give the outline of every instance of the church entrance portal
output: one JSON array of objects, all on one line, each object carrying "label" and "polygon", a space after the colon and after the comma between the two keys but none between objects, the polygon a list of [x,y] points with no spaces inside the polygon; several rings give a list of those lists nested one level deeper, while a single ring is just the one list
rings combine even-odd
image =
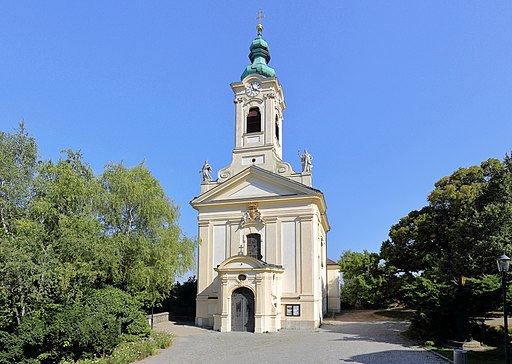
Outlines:
[{"label": "church entrance portal", "polygon": [[231,302],[231,331],[243,331],[254,332],[254,305],[254,294],[250,289],[243,287],[244,288],[239,288],[233,291]]}]

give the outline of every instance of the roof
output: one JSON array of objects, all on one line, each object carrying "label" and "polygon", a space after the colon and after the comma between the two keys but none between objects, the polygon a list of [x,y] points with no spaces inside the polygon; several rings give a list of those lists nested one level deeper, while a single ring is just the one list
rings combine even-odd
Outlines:
[{"label": "roof", "polygon": [[268,44],[262,37],[262,28],[260,24],[257,29],[258,29],[258,33],[257,37],[251,42],[249,58],[251,60],[252,64],[246,67],[244,71],[241,76],[241,81],[248,75],[256,73],[262,76],[267,77],[275,77],[276,75],[275,70],[267,65],[271,59]]},{"label": "roof", "polygon": [[338,263],[328,258],[326,258],[326,265],[338,265]]},{"label": "roof", "polygon": [[260,167],[251,164],[250,166],[236,174],[224,182],[220,183],[216,186],[202,194],[193,198],[193,199],[190,203],[193,205],[206,199],[216,194],[220,191],[227,188],[227,187],[250,174],[264,176],[275,181],[279,181],[283,185],[293,186],[297,191],[301,191],[305,194],[313,194],[323,196],[322,192],[319,190],[288,178],[269,171]]},{"label": "roof", "polygon": [[304,201],[309,200],[309,203],[313,203],[317,205],[320,213],[321,222],[326,232],[330,230],[326,212],[327,208],[323,193],[319,190],[306,185],[287,177],[282,176],[254,165],[251,165],[228,179],[207,191],[196,197],[190,202],[191,206],[197,210],[214,206],[239,205],[245,205],[249,202],[253,203],[286,201],[286,203],[293,201]]}]

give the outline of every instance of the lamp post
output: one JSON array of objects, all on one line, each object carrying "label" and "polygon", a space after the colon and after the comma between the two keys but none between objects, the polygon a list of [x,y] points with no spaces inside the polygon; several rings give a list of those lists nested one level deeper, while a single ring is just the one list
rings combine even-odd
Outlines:
[{"label": "lamp post", "polygon": [[504,335],[505,353],[506,359],[505,363],[510,364],[509,346],[508,333],[508,315],[506,295],[507,291],[507,275],[509,268],[510,262],[510,258],[505,255],[504,249],[501,256],[497,257],[497,261],[498,269],[501,274],[502,280],[503,307],[504,317]]}]

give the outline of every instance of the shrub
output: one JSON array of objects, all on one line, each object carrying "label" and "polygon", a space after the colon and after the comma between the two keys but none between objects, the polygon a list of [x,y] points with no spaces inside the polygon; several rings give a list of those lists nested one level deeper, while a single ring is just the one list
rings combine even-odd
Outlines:
[{"label": "shrub", "polygon": [[151,336],[154,341],[157,348],[158,349],[163,349],[168,347],[171,345],[173,336],[167,333],[163,332],[153,332]]},{"label": "shrub", "polygon": [[172,342],[172,334],[161,332],[151,332],[150,337],[140,339],[135,342],[128,342],[122,343],[115,349],[111,355],[95,358],[82,359],[75,362],[73,361],[67,361],[62,364],[128,364],[138,360],[141,360],[154,354],[157,349],[164,349],[170,346]]},{"label": "shrub", "polygon": [[169,311],[171,316],[182,316],[195,317],[197,286],[197,280],[195,276],[191,276],[187,281],[182,283],[178,282],[177,281],[170,292],[169,296],[163,303],[162,307],[156,309],[155,313],[160,312]]},{"label": "shrub", "polygon": [[13,334],[0,334],[0,363],[24,362],[43,363],[54,363],[66,359],[77,359],[81,357],[92,357],[96,355],[106,355],[111,354],[115,347],[121,343],[127,335],[137,338],[148,336],[150,330],[147,321],[139,303],[125,292],[115,288],[108,287],[103,289],[91,291],[84,300],[67,306],[61,305],[48,305],[37,311],[31,312],[24,317],[20,325]]}]

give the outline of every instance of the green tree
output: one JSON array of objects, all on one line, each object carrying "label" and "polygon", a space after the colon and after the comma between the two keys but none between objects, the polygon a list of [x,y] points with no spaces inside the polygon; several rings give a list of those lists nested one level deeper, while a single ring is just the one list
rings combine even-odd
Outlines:
[{"label": "green tree", "polygon": [[15,235],[15,228],[14,223],[15,219],[24,216],[32,193],[32,180],[36,170],[37,150],[35,139],[28,135],[22,120],[14,133],[0,132],[0,239],[4,240]]},{"label": "green tree", "polygon": [[[462,339],[469,337],[473,317],[484,314],[490,305],[478,303],[483,301],[497,305],[499,294],[495,259],[502,247],[509,248],[512,235],[512,171],[510,157],[506,156],[503,162],[493,159],[482,162],[480,166],[459,169],[452,174],[439,180],[428,197],[429,204],[418,211],[411,212],[390,229],[390,239],[382,243],[381,255],[389,269],[393,270],[402,283],[401,288],[396,290],[396,299],[419,310],[417,316],[413,322],[413,327],[422,337],[430,333],[440,339],[448,337]],[[423,299],[426,297],[438,297],[434,300]]]},{"label": "green tree", "polygon": [[103,230],[109,244],[114,250],[114,257],[111,279],[113,285],[133,294],[148,306],[152,306],[157,302],[161,301],[174,283],[177,275],[185,273],[193,264],[195,242],[184,236],[177,222],[179,216],[178,209],[166,196],[159,182],[154,178],[142,163],[130,170],[121,164],[109,164],[100,179],[103,189],[103,204],[100,210]]},{"label": "green tree", "polygon": [[343,274],[343,283],[341,291],[341,297],[342,301],[350,305],[367,307],[383,306],[387,300],[386,289],[387,281],[383,265],[379,265],[380,259],[378,254],[369,252],[365,250],[361,253],[348,250],[343,252],[339,262],[340,270]]},{"label": "green tree", "polygon": [[[169,293],[177,276],[192,267],[196,242],[184,236],[178,224],[178,209],[165,194],[159,183],[142,164],[129,169],[120,164],[109,164],[102,175],[96,176],[80,152],[66,151],[58,161],[38,161],[35,140],[29,136],[22,125],[13,133],[0,133],[0,362],[53,362],[71,352],[75,358],[89,350],[103,352],[119,341],[121,334],[144,334],[145,321],[117,330],[122,312],[112,313],[116,323],[100,320],[106,314],[93,301],[112,293],[112,299],[126,295],[118,303],[130,297],[138,302],[135,310],[143,318],[142,306],[158,305]],[[59,334],[64,326],[85,334],[93,340],[89,343],[70,339],[70,332]]]},{"label": "green tree", "polygon": [[0,330],[19,324],[26,311],[27,303],[30,299],[32,281],[36,268],[27,252],[20,248],[21,242],[18,233],[17,221],[26,217],[28,208],[33,194],[33,178],[36,172],[37,148],[34,138],[29,136],[22,121],[14,133],[0,132],[0,301],[2,305],[0,309]]},{"label": "green tree", "polygon": [[164,305],[165,310],[168,310],[171,316],[186,316],[191,318],[195,317],[196,311],[197,280],[195,276],[190,276],[188,280],[182,283],[178,282],[176,284],[173,288],[168,299],[166,301]]}]

